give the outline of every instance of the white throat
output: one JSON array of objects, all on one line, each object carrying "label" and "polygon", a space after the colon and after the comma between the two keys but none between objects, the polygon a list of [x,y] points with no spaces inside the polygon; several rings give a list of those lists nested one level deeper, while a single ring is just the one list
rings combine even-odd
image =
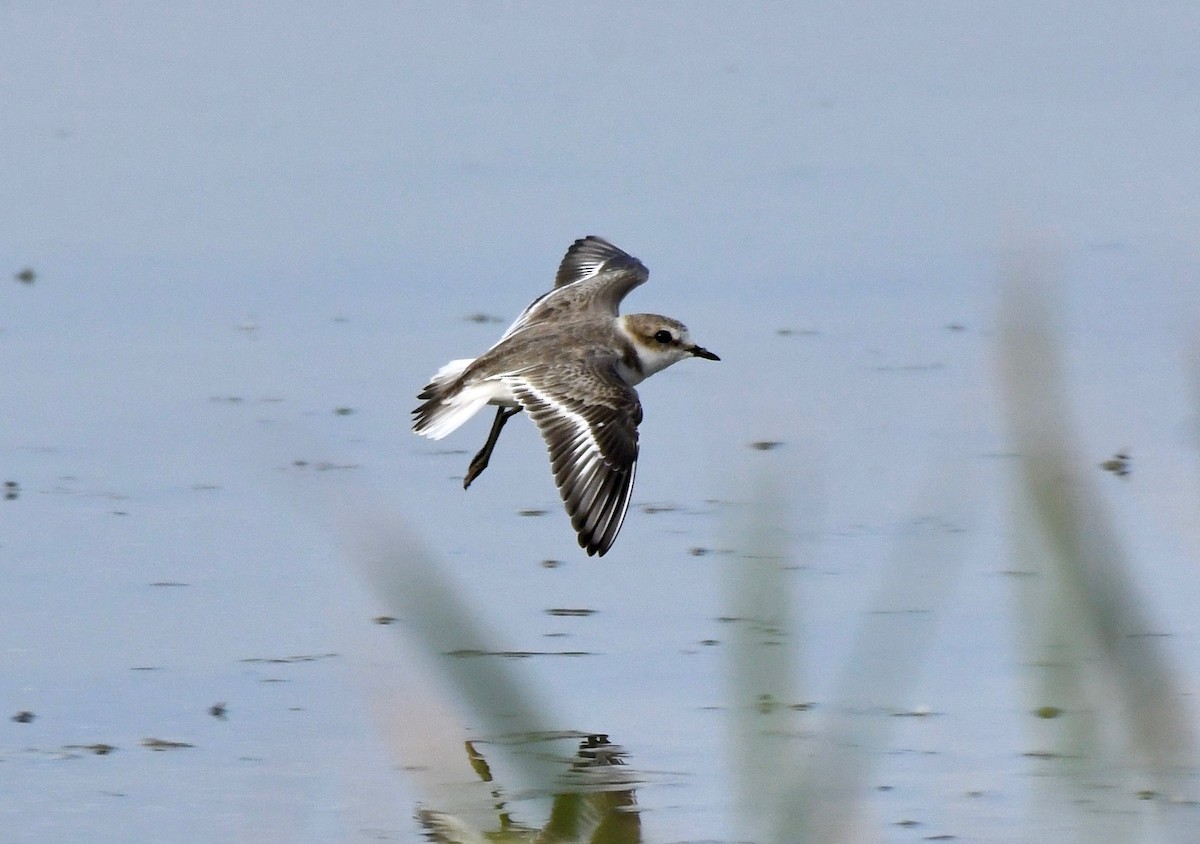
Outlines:
[{"label": "white throat", "polygon": [[626,365],[622,360],[617,362],[617,372],[630,386],[635,386],[650,376],[691,355],[675,346],[667,346],[649,345],[637,335],[629,330],[624,323],[623,318],[618,318],[616,325],[617,330],[631,345],[640,365],[640,370]]}]

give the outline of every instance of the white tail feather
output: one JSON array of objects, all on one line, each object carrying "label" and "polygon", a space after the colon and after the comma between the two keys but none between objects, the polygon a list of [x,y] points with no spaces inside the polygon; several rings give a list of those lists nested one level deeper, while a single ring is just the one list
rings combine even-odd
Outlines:
[{"label": "white tail feather", "polygon": [[452,360],[440,368],[432,377],[430,381],[431,385],[438,386],[454,379],[461,375],[470,364],[474,362],[474,358],[458,359]]},{"label": "white tail feather", "polygon": [[487,404],[492,390],[476,386],[466,388],[457,394],[442,401],[423,422],[421,426],[415,429],[417,434],[436,440],[445,437],[463,424]]}]

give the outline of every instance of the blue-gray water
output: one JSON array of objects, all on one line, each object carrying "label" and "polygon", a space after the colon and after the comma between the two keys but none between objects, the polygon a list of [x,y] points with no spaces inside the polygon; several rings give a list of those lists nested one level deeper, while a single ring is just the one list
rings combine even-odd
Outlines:
[{"label": "blue-gray water", "polygon": [[[104,3],[85,9],[15,1],[0,6],[0,477],[13,483],[0,522],[0,841],[418,840],[414,811],[436,799],[409,759],[413,734],[445,736],[451,777],[474,778],[455,742],[483,731],[400,625],[371,624],[389,609],[354,552],[362,530],[341,508],[402,514],[504,650],[584,653],[505,660],[558,728],[606,733],[629,754],[646,841],[750,839],[731,748],[727,566],[759,480],[780,476],[796,702],[802,735],[832,698],[897,547],[932,513],[965,530],[924,661],[893,708],[935,714],[895,720],[866,788],[863,840],[1034,840],[1041,830],[1089,828],[1069,811],[1048,823],[1035,753],[1050,743],[1025,671],[1013,571],[1024,569],[1011,528],[1013,457],[996,370],[1001,255],[1033,230],[1056,289],[1066,388],[1079,458],[1130,552],[1131,575],[1192,709],[1197,672],[1196,372],[1200,202],[1200,12],[1191,4],[842,4],[255,4],[253,9]],[[457,480],[487,431],[483,418],[436,444],[408,433],[415,393],[446,359],[478,354],[549,281],[565,246],[587,232],[604,235],[647,262],[653,276],[626,307],[675,315],[724,360],[680,364],[643,385],[642,457],[630,515],[614,550],[600,561],[578,551],[531,424],[513,420],[487,473],[465,494]],[[1118,478],[1097,464],[1128,452],[1132,473]],[[157,752],[140,744],[149,737],[195,745]],[[530,799],[521,820],[535,827],[544,808]]]}]

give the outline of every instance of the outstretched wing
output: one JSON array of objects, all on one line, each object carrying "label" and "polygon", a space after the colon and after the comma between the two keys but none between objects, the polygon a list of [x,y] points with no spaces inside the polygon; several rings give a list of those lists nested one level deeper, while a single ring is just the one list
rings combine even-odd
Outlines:
[{"label": "outstretched wing", "polygon": [[619,294],[618,301],[634,288],[648,279],[648,271],[641,261],[625,252],[606,240],[597,236],[589,235],[576,241],[569,247],[560,264],[555,280],[555,289],[605,275],[625,285]]},{"label": "outstretched wing", "polygon": [[550,317],[562,319],[566,312],[598,311],[616,317],[621,300],[634,288],[648,280],[649,272],[642,262],[600,237],[589,235],[576,241],[569,247],[558,268],[553,289],[537,299],[526,308],[502,336],[502,340],[528,325]]},{"label": "outstretched wing", "polygon": [[634,481],[638,454],[638,426],[643,415],[636,391],[618,376],[611,358],[592,358],[582,361],[538,367],[511,381],[514,395],[535,422],[547,444],[554,478],[581,546],[591,555],[604,555],[612,545],[624,521]]}]

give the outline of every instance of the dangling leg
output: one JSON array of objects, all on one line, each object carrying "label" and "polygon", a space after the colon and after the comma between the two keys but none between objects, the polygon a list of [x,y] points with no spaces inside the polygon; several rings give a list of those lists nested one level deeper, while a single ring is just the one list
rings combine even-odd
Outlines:
[{"label": "dangling leg", "polygon": [[463,488],[467,489],[476,477],[486,469],[502,428],[509,418],[522,410],[521,406],[515,407],[499,406],[486,443],[474,457],[471,461],[463,483]]}]

